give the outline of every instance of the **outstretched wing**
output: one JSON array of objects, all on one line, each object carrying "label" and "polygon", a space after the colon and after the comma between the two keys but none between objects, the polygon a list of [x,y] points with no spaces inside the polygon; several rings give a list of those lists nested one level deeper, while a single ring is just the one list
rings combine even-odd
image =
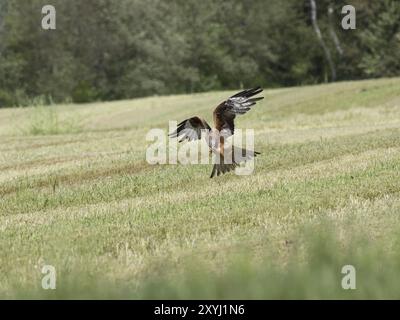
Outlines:
[{"label": "outstretched wing", "polygon": [[191,141],[201,139],[201,130],[212,130],[208,124],[205,120],[200,118],[196,116],[185,120],[179,123],[176,130],[168,135],[172,138],[178,138],[180,143],[185,140]]},{"label": "outstretched wing", "polygon": [[255,105],[257,101],[261,100],[265,97],[250,98],[256,95],[264,90],[260,87],[256,87],[256,88],[244,90],[234,95],[225,101],[220,104],[214,111],[214,121],[216,129],[221,132],[222,130],[227,131],[229,135],[233,135],[234,131],[234,120],[237,115],[244,114],[251,109],[251,107]]}]

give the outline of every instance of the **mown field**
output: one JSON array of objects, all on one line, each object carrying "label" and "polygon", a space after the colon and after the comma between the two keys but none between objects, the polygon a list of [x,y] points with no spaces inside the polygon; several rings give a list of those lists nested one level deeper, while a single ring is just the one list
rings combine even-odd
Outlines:
[{"label": "mown field", "polygon": [[[168,121],[199,115],[210,121],[213,108],[233,92],[217,92],[180,96],[156,97],[118,102],[9,109],[0,109],[0,298],[123,298],[127,299],[150,298],[298,298],[303,299],[326,298],[400,298],[400,79],[382,79],[264,91],[265,99],[236,122],[237,128],[253,128],[256,134],[255,148],[263,154],[257,158],[255,172],[250,176],[227,175],[209,180],[211,165],[150,165],[145,161],[146,133],[152,128],[168,129]],[[41,266],[52,265],[57,269],[57,290],[41,289]],[[356,268],[357,290],[343,290],[341,268],[350,264]]]}]

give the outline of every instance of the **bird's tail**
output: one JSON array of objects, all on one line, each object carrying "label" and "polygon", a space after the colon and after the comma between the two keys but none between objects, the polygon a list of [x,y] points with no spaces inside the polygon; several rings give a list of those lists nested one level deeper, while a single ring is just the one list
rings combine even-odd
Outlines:
[{"label": "bird's tail", "polygon": [[212,178],[216,175],[218,176],[222,174],[224,174],[233,170],[241,163],[256,157],[256,156],[260,154],[259,152],[255,151],[251,151],[244,149],[234,147],[234,150],[233,159],[230,163],[224,163],[223,159],[223,156],[220,162],[221,163],[218,163],[214,164],[210,178]]},{"label": "bird's tail", "polygon": [[216,175],[218,176],[225,173],[229,172],[235,169],[237,165],[236,163],[227,164],[223,163],[219,163],[221,164],[214,164],[210,178],[212,178]]}]

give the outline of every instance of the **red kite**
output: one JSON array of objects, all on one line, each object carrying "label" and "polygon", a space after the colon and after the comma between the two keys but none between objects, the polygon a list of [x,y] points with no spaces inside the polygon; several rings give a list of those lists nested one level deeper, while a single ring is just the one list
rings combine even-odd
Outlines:
[{"label": "red kite", "polygon": [[224,147],[225,138],[233,135],[235,127],[234,122],[236,115],[246,114],[257,101],[264,99],[263,97],[251,98],[264,90],[259,87],[250,89],[239,92],[217,106],[213,113],[215,129],[212,129],[205,120],[196,116],[185,120],[179,123],[176,130],[170,134],[170,137],[179,139],[179,143],[185,140],[191,141],[198,140],[202,137],[201,133],[204,132],[204,136],[211,152],[217,155],[217,161],[214,165],[210,178],[223,174],[232,170],[240,163],[253,158],[260,153],[255,151],[251,151],[231,146]]}]

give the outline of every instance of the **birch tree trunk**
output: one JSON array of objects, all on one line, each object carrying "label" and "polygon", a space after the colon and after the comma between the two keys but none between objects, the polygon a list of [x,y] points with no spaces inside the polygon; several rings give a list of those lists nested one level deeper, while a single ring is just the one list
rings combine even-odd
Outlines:
[{"label": "birch tree trunk", "polygon": [[311,10],[311,17],[313,28],[317,36],[317,38],[321,46],[322,47],[329,65],[331,72],[331,79],[332,81],[336,81],[336,70],[330,51],[325,42],[317,22],[317,9],[315,0],[310,0]]},{"label": "birch tree trunk", "polygon": [[333,14],[333,8],[331,3],[328,8],[329,27],[329,29],[330,35],[340,56],[341,56],[345,53],[344,52],[342,48],[338,37],[334,29]]}]

